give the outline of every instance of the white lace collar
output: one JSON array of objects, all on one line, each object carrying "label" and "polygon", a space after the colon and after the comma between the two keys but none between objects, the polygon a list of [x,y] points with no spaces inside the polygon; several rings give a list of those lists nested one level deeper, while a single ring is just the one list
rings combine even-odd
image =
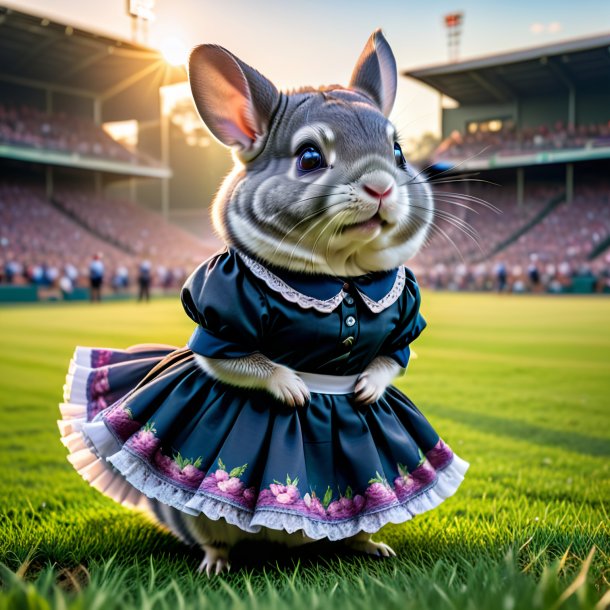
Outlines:
[{"label": "white lace collar", "polygon": [[[272,290],[278,293],[289,302],[294,303],[305,309],[311,308],[323,313],[329,313],[335,310],[349,294],[343,288],[331,298],[324,300],[300,292],[291,286],[262,264],[240,252],[238,254],[252,273]],[[358,285],[358,277],[350,280],[355,286],[358,293],[369,310],[374,313],[380,313],[396,302],[404,290],[405,284],[405,266],[400,266],[397,270],[393,285],[387,294],[378,300],[374,300],[363,291]]]}]

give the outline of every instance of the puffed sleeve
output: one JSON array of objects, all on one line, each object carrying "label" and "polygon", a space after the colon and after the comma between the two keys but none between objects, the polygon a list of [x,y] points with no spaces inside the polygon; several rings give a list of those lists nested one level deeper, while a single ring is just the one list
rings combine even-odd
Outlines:
[{"label": "puffed sleeve", "polygon": [[417,282],[413,273],[405,267],[405,287],[400,299],[400,319],[394,331],[385,342],[379,354],[391,357],[403,368],[407,367],[410,356],[410,349],[409,344],[418,337],[426,326],[426,322],[420,312],[421,296]]},{"label": "puffed sleeve", "polygon": [[205,262],[193,272],[184,285],[181,294],[182,303],[188,316],[198,324],[188,343],[189,348],[194,352],[205,357],[222,359],[243,357],[261,350],[263,334],[268,318],[266,299],[260,287],[255,283],[238,255],[231,250],[217,255]]}]

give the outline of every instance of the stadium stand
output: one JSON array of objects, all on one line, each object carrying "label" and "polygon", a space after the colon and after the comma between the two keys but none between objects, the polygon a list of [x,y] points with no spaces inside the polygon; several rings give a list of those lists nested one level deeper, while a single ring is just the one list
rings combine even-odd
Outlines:
[{"label": "stadium stand", "polygon": [[[442,219],[438,220],[445,234],[435,232],[421,253],[410,263],[424,284],[437,288],[482,290],[495,288],[498,265],[503,265],[507,269],[509,287],[518,291],[544,288],[556,292],[570,289],[575,278],[591,277],[591,289],[603,289],[610,270],[610,254],[594,255],[600,245],[610,239],[610,182],[602,177],[598,182],[578,185],[572,202],[567,203],[560,194],[560,185],[540,185],[533,190],[522,211],[509,196],[499,197],[493,193],[493,187],[478,188],[478,195],[482,200],[493,201],[501,213],[496,213],[475,202],[467,204],[479,209],[477,215],[469,210],[462,214],[461,220],[468,223],[477,233],[479,247],[473,245],[473,239],[464,234],[461,228]],[[540,278],[539,285],[533,286],[528,274],[535,269]],[[541,217],[545,201],[557,202]],[[437,200],[439,207],[446,209],[441,194]],[[520,231],[539,216],[527,231]],[[502,243],[507,245],[495,251]]]},{"label": "stadium stand", "polygon": [[[66,296],[66,283],[86,294],[91,257],[101,253],[106,270],[105,292],[134,290],[140,267],[152,267],[153,286],[176,290],[188,273],[219,247],[199,203],[205,182],[219,183],[221,168],[211,157],[206,164],[190,163],[193,151],[170,132],[156,94],[160,85],[184,80],[186,73],[172,74],[157,51],[0,7],[4,37],[0,37],[0,100],[0,299],[23,297],[10,290],[23,287],[24,299]],[[409,263],[424,286],[454,290],[508,290],[516,292],[610,292],[610,82],[607,78],[610,34],[407,72],[407,76],[425,83],[458,102],[455,107],[442,109],[442,142],[428,163],[437,209],[435,224],[424,249]],[[124,147],[104,131],[103,121],[133,120],[144,126],[138,150]],[[23,55],[42,44],[45,52],[38,62],[19,61]],[[169,222],[172,217],[190,229],[198,222],[197,236]],[[189,205],[180,206],[186,191],[196,193]],[[180,176],[178,188],[170,182],[175,168]]]},{"label": "stadium stand", "polygon": [[[541,214],[544,210],[561,192],[561,187],[553,183],[529,185],[524,204],[518,205],[514,185],[501,186],[474,183],[467,194],[461,192],[461,188],[433,187],[437,211],[435,222],[439,229],[434,230],[426,248],[414,258],[413,264],[421,267],[439,263],[455,263],[463,260],[469,262],[486,259],[499,247]],[[457,218],[447,217],[457,214]]]},{"label": "stadium stand", "polygon": [[221,244],[205,243],[186,231],[165,221],[160,215],[128,201],[96,196],[84,189],[58,189],[53,198],[53,203],[92,232],[109,243],[113,243],[125,251],[138,257],[162,258],[172,265],[187,265],[189,268],[208,257]]},{"label": "stadium stand", "polygon": [[[432,182],[440,174],[439,186],[434,186],[439,212],[436,219],[438,226],[429,239],[427,247],[411,262],[421,282],[435,288],[458,290],[504,289],[519,292],[610,292],[610,140],[610,82],[607,77],[610,35],[608,34],[407,71],[404,75],[422,82],[457,103],[442,107],[442,142],[428,161]],[[496,215],[480,202],[485,201],[500,209]],[[456,202],[473,208],[456,210]],[[488,182],[503,185],[494,188]]]},{"label": "stadium stand", "polygon": [[576,127],[572,125],[567,126],[561,121],[557,121],[553,126],[543,125],[531,128],[517,129],[512,125],[500,128],[496,131],[467,131],[463,134],[456,130],[438,146],[433,158],[435,163],[467,157],[486,158],[496,154],[501,157],[537,151],[549,151],[571,149],[587,149],[610,146],[610,123],[583,125]]},{"label": "stadium stand", "polygon": [[50,286],[56,284],[68,264],[75,269],[82,282],[87,276],[87,265],[93,253],[103,252],[107,263],[111,267],[134,263],[131,256],[89,233],[52,206],[46,198],[43,189],[24,183],[0,183],[0,257],[1,265],[0,278],[3,282],[16,284],[31,283]]},{"label": "stadium stand", "polygon": [[36,187],[26,182],[0,182],[0,284],[33,284],[44,287],[58,287],[62,276],[67,274],[75,286],[86,287],[88,278],[88,266],[92,256],[97,253],[102,254],[106,269],[107,285],[117,288],[125,288],[119,280],[121,276],[135,279],[141,261],[149,258],[154,268],[154,285],[176,289],[195,266],[214,252],[218,245],[203,241],[167,222],[159,215],[137,206],[131,202],[99,198],[83,190],[64,191],[61,195],[62,205],[47,198],[42,187]]},{"label": "stadium stand", "polygon": [[113,139],[98,125],[88,119],[61,113],[48,113],[29,106],[6,106],[0,102],[0,143],[77,154],[84,156],[98,157],[130,163],[158,166],[159,162],[144,153],[129,150]]},{"label": "stadium stand", "polygon": [[[1,6],[0,19],[3,34],[0,38],[0,234],[0,300],[61,298],[68,283],[85,299],[92,257],[101,255],[105,269],[105,293],[133,288],[140,269],[150,267],[153,286],[177,290],[193,268],[217,249],[219,242],[208,232],[203,240],[170,222],[172,194],[178,200],[179,189],[171,189],[170,153],[176,140],[162,114],[161,87],[186,81],[184,66],[170,67],[158,50]],[[118,124],[123,120],[137,126],[137,149],[124,146],[109,135],[103,126],[106,121]],[[206,216],[206,208],[190,208],[191,217]]]}]

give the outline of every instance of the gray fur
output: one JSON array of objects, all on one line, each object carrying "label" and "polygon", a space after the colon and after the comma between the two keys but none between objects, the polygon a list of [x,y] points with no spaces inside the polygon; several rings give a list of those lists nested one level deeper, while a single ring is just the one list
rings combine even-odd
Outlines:
[{"label": "gray fur", "polygon": [[384,115],[388,117],[392,109],[395,100],[397,85],[397,68],[393,53],[381,31],[377,29],[369,39],[357,63],[350,80],[350,88],[358,89],[370,95]]},{"label": "gray fur", "polygon": [[[216,136],[236,151],[236,165],[223,183],[214,201],[212,215],[215,228],[224,241],[268,263],[296,271],[352,276],[394,268],[415,254],[424,242],[432,216],[433,202],[429,186],[409,167],[397,167],[394,158],[395,129],[383,113],[389,113],[395,94],[396,67],[390,48],[380,32],[375,32],[365,47],[352,76],[351,88],[306,89],[290,93],[279,93],[267,79],[220,47],[203,44],[191,54],[190,75],[193,94],[201,116]],[[383,222],[378,231],[364,232],[348,228],[375,216],[380,203],[364,193],[363,186],[371,181],[386,183],[394,189],[378,211]],[[296,169],[296,152],[304,142],[312,142],[320,147],[329,166],[300,176]],[[332,143],[324,138],[325,131],[333,133]],[[304,129],[308,132],[299,143],[298,136]],[[240,124],[249,133],[239,132]]]}]

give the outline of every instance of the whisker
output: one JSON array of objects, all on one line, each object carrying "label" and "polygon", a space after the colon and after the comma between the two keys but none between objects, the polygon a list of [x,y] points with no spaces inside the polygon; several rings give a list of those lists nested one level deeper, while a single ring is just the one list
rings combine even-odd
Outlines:
[{"label": "whisker", "polygon": [[444,204],[454,205],[472,212],[479,215],[479,211],[463,203],[457,202],[439,197],[435,196],[434,199],[435,203],[440,202]]},{"label": "whisker", "polygon": [[338,234],[342,227],[342,216],[347,216],[347,210],[342,210],[337,216],[339,221],[332,234],[327,242],[327,246],[325,252],[325,258],[327,265],[331,268],[330,262],[329,258],[330,258],[329,250],[333,239]]},{"label": "whisker", "polygon": [[[484,252],[479,242],[480,235],[476,229],[458,218],[457,219],[445,217],[444,220],[457,230],[464,234],[468,239],[472,241],[478,250],[483,254]],[[447,232],[445,231],[433,221],[430,225],[432,227],[443,237],[450,241],[451,245],[455,248],[462,262],[466,263],[465,259],[456,243],[451,238]],[[455,221],[459,219],[460,223]],[[421,209],[428,209],[426,208],[420,208]],[[441,215],[440,218],[444,218]]]},{"label": "whisker", "polygon": [[308,197],[290,202],[285,204],[283,204],[283,208],[277,212],[271,215],[269,218],[272,218],[280,214],[284,213],[286,208],[297,204],[316,199],[321,199],[319,198],[327,197],[334,194],[339,194],[331,192],[324,194],[319,194]]},{"label": "whisker", "polygon": [[341,210],[337,215],[330,219],[328,223],[324,227],[316,239],[313,245],[312,250],[312,254],[311,259],[312,267],[315,271],[314,261],[314,257],[317,249],[318,244],[327,228],[331,225],[332,222],[336,221],[337,225],[333,231],[329,240],[327,240],[327,246],[325,258],[328,264],[328,249],[332,240],[336,234],[340,229],[342,225],[342,217],[347,214],[347,210]]},{"label": "whisker", "polygon": [[[449,212],[442,210],[436,209],[432,210],[433,216],[446,221],[446,222],[462,232],[469,237],[478,243],[478,239],[481,237],[478,231],[471,225],[461,218]],[[430,212],[429,208],[418,206],[415,204],[411,204],[411,207]]]},{"label": "whisker", "polygon": [[[289,260],[289,266],[292,261],[295,252],[299,245],[306,236],[310,231],[318,226],[325,218],[319,218],[308,228],[305,230],[292,249],[291,254]],[[332,205],[344,204],[343,201]],[[330,222],[334,221],[332,217],[329,221]],[[282,241],[289,235],[287,234]]]},{"label": "whisker", "polygon": [[439,184],[447,184],[463,182],[477,182],[489,184],[495,186],[502,186],[502,185],[489,180],[472,178],[459,178],[454,179],[450,178],[445,178],[440,180],[426,181],[412,184],[428,184],[433,186]]},{"label": "whisker", "polygon": [[458,247],[448,234],[438,226],[434,224],[430,224],[430,229],[432,230],[442,237],[443,237],[451,244],[458,254],[464,265],[466,262],[460,251]]},{"label": "whisker", "polygon": [[[445,191],[434,192],[434,198],[435,200],[444,198],[447,203],[451,203],[455,200],[461,200],[479,204],[488,209],[497,213],[502,213],[502,210],[491,203],[481,198],[475,196]],[[460,204],[454,203],[456,205],[462,205]]]},{"label": "whisker", "polygon": [[341,201],[329,205],[322,208],[306,216],[299,221],[288,230],[276,248],[274,254],[278,252],[279,249],[283,243],[294,230],[303,223],[316,216],[321,214],[335,206],[339,205],[343,205],[346,201]]},{"label": "whisker", "polygon": [[[458,164],[440,172],[436,175],[439,176],[445,174],[454,170],[462,165],[467,162],[479,156],[491,147],[486,145],[482,150],[463,160]],[[433,166],[434,164],[432,166],[428,166],[428,168]]]}]

